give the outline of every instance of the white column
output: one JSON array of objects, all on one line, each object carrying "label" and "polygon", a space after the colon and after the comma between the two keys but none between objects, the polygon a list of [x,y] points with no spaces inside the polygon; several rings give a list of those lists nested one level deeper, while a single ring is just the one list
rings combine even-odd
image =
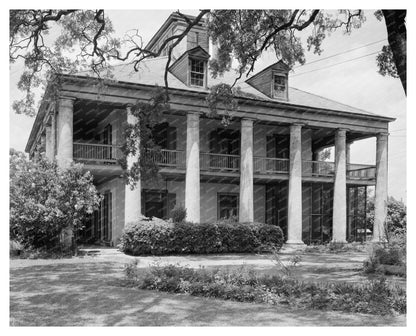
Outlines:
[{"label": "white column", "polygon": [[304,244],[302,240],[302,156],[302,142],[301,138],[302,124],[294,124],[290,126],[290,151],[289,174],[288,210],[288,235],[286,243],[289,244]]},{"label": "white column", "polygon": [[60,98],[59,100],[57,124],[58,141],[57,148],[57,155],[58,167],[65,168],[69,166],[73,159],[73,112],[74,98]]},{"label": "white column", "polygon": [[352,141],[351,143],[347,143],[346,148],[346,163],[347,165],[351,163],[351,149]]},{"label": "white column", "polygon": [[376,150],[376,175],[375,198],[375,213],[373,235],[373,242],[385,241],[385,235],[384,226],[386,221],[387,213],[388,184],[388,133],[382,133],[377,135]]},{"label": "white column", "polygon": [[[127,223],[136,221],[142,217],[141,210],[141,181],[140,175],[133,188],[129,185],[125,185],[125,220],[124,224],[126,225]],[[140,141],[138,133],[136,136],[136,141],[135,145],[136,149],[136,155],[129,155],[127,158],[127,168],[130,169],[133,167],[134,163],[138,162],[140,154]],[[131,106],[126,106],[127,116],[127,124],[133,125],[137,123],[137,119],[131,112]]]},{"label": "white column", "polygon": [[51,115],[51,130],[52,148],[52,153],[53,159],[54,161],[57,153],[57,121],[55,110]]},{"label": "white column", "polygon": [[53,161],[54,157],[54,152],[52,136],[52,128],[49,124],[45,129],[46,137],[46,148],[45,152],[46,154],[46,158],[51,161]]},{"label": "white column", "polygon": [[200,179],[199,146],[199,113],[188,112],[187,117],[187,127],[186,150],[186,168],[185,191],[185,198],[186,218],[188,222],[200,223]]},{"label": "white column", "polygon": [[46,152],[46,130],[45,133],[42,134],[40,140],[41,138],[40,147],[40,152],[41,154],[45,154]]},{"label": "white column", "polygon": [[346,179],[346,129],[337,129],[335,137],[335,179],[334,186],[333,209],[333,235],[332,240],[335,242],[346,242],[347,218]]},{"label": "white column", "polygon": [[241,119],[241,148],[240,181],[239,213],[239,222],[253,222],[254,220],[253,184],[253,120],[249,119]]}]

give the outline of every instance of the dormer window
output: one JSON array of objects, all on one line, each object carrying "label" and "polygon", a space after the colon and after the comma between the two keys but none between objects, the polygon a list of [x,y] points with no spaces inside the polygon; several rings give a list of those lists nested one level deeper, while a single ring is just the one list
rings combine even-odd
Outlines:
[{"label": "dormer window", "polygon": [[209,58],[209,54],[200,46],[199,46],[187,51],[178,58],[171,66],[169,70],[172,74],[184,84],[189,87],[207,88],[207,62]]},{"label": "dormer window", "polygon": [[287,101],[289,100],[289,93],[288,76],[289,68],[283,61],[279,61],[271,65],[249,78],[246,82],[251,86],[268,97],[278,100]]},{"label": "dormer window", "polygon": [[286,89],[287,91],[286,82],[286,76],[281,74],[278,74],[274,73],[273,76],[273,84],[272,82],[273,88],[272,92],[273,94],[273,98],[286,98]]},{"label": "dormer window", "polygon": [[190,85],[202,87],[204,87],[205,75],[205,61],[191,58],[190,61]]}]

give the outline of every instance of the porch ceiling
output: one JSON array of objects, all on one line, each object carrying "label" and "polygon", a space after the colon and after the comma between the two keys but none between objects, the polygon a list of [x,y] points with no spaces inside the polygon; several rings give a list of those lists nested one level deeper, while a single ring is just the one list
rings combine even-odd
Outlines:
[{"label": "porch ceiling", "polygon": [[[334,146],[335,142],[335,136],[336,130],[327,128],[322,128],[318,129],[312,129],[312,150],[315,151],[324,148]],[[357,132],[353,132],[347,131],[346,138],[346,142],[349,143],[359,140],[375,136],[375,134],[361,133]]]}]

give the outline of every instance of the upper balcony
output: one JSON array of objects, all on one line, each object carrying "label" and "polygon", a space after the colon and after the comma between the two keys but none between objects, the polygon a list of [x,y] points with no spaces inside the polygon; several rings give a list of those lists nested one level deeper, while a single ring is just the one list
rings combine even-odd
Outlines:
[{"label": "upper balcony", "polygon": [[[74,159],[85,164],[90,168],[93,166],[101,166],[101,169],[105,169],[116,170],[120,169],[118,160],[122,158],[122,153],[119,146],[93,143],[82,143],[76,142],[73,147]],[[240,171],[240,155],[209,153],[200,153],[200,168],[201,174],[213,175],[238,176]],[[255,178],[276,179],[287,179],[289,175],[289,159],[262,157],[254,157],[253,166],[253,170]],[[185,151],[179,150],[170,150],[162,149],[160,154],[151,158],[159,165],[162,173],[166,172],[184,174],[186,167],[186,155]],[[335,166],[334,162],[324,161],[302,161],[302,172],[304,180],[324,180],[332,181],[335,175]],[[371,165],[353,164],[347,164],[347,178],[351,184],[357,182],[370,183],[375,180],[375,166]]]}]

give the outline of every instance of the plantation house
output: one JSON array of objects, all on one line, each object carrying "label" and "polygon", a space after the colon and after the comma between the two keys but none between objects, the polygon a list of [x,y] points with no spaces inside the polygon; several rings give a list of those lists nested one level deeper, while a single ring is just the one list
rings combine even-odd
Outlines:
[{"label": "plantation house", "polygon": [[[94,241],[116,245],[126,223],[133,221],[141,215],[168,218],[175,204],[183,205],[187,210],[187,221],[198,223],[236,216],[240,222],[261,222],[278,225],[283,229],[288,243],[298,244],[331,241],[363,240],[371,233],[374,240],[380,239],[383,233],[382,227],[386,217],[388,123],[394,120],[289,87],[289,68],[281,61],[259,71],[244,82],[239,82],[241,93],[237,110],[233,112],[230,126],[224,126],[221,120],[226,111],[219,109],[217,117],[209,117],[206,99],[210,87],[221,82],[234,83],[235,72],[216,79],[210,78],[207,63],[215,48],[209,42],[203,22],[192,29],[185,39],[173,51],[173,61],[168,74],[171,110],[155,129],[154,142],[162,148],[162,155],[157,158],[163,181],[158,183],[146,180],[139,181],[135,189],[131,190],[121,176],[123,172],[118,160],[122,157],[120,146],[124,141],[123,131],[127,124],[135,122],[129,108],[138,101],[148,101],[154,91],[155,85],[164,85],[163,77],[167,56],[162,56],[143,62],[138,72],[132,71],[132,66],[120,65],[115,67],[113,80],[103,87],[94,79],[85,75],[62,75],[58,101],[54,104],[44,100],[41,105],[25,150],[33,157],[44,151],[49,159],[56,159],[60,166],[65,167],[72,161],[83,163],[86,170],[92,171],[97,189],[104,195],[100,210],[96,211],[84,235]],[[377,137],[376,162],[375,166],[349,162],[349,149],[353,141]],[[157,49],[163,39],[185,29],[185,22],[176,14],[172,14],[148,43],[147,49]],[[366,189],[375,184],[375,228],[366,228]],[[335,145],[335,162],[320,161],[320,151]],[[127,158],[130,165],[134,158]]]}]

